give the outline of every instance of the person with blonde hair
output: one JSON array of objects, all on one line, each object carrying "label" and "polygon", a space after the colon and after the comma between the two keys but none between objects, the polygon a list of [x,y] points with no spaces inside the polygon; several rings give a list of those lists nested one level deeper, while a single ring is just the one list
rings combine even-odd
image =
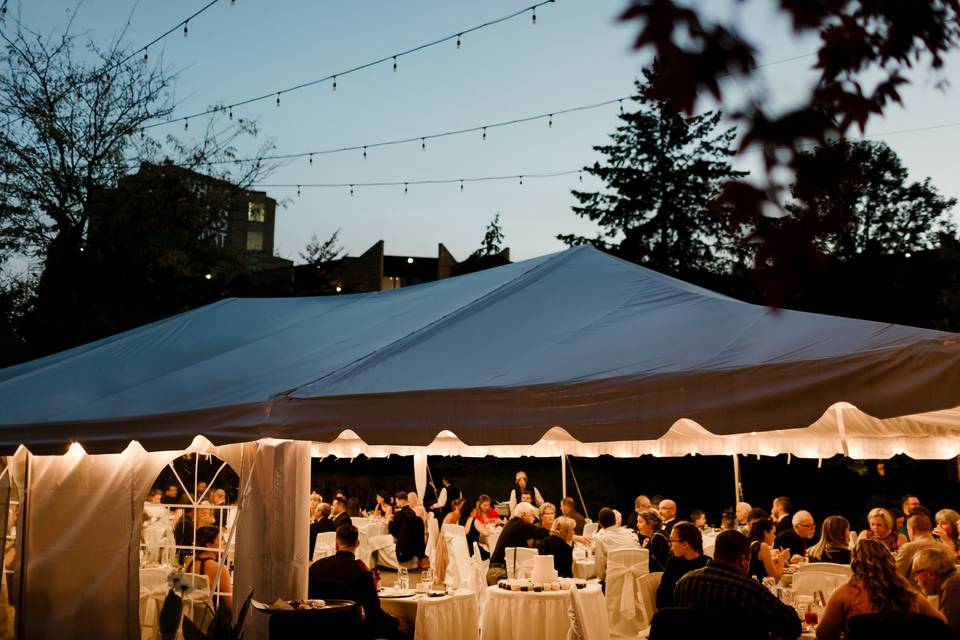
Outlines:
[{"label": "person with blonde hair", "polygon": [[874,508],[868,514],[869,529],[861,531],[858,537],[858,541],[869,539],[873,539],[881,541],[892,553],[896,553],[900,548],[907,543],[907,537],[894,529],[894,521],[890,512],[882,508]]},{"label": "person with blonde hair", "polygon": [[942,509],[935,514],[935,519],[936,527],[934,531],[934,536],[952,552],[957,556],[960,551],[960,519],[960,515],[957,511],[950,509]]},{"label": "person with blonde hair", "polygon": [[539,509],[539,523],[542,528],[552,532],[553,525],[556,520],[556,506],[549,502],[544,502]]},{"label": "person with blonde hair", "polygon": [[841,638],[847,629],[849,619],[860,614],[893,611],[907,611],[930,616],[945,621],[944,617],[897,571],[893,555],[884,543],[878,539],[866,538],[861,540],[853,550],[851,563],[852,577],[836,589],[830,598],[816,632],[817,640],[835,640]]},{"label": "person with blonde hair", "polygon": [[809,562],[825,562],[841,564],[851,564],[851,552],[849,548],[849,538],[850,526],[848,521],[843,516],[829,516],[823,522],[820,539],[808,552]]},{"label": "person with blonde hair", "polygon": [[573,568],[572,543],[574,536],[575,520],[562,516],[555,519],[550,530],[550,534],[538,543],[538,555],[552,555],[555,569],[560,577],[573,578]]}]

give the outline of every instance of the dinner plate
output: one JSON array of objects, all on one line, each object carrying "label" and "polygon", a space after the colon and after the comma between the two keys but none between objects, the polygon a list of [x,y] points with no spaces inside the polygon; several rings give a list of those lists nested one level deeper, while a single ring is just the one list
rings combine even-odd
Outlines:
[{"label": "dinner plate", "polygon": [[325,606],[321,608],[291,609],[277,609],[273,608],[268,604],[252,600],[251,604],[255,609],[267,614],[276,615],[289,615],[293,614],[297,615],[310,614],[323,614],[347,608],[353,607],[355,603],[349,600],[329,599],[324,599]]},{"label": "dinner plate", "polygon": [[378,594],[380,598],[401,598],[410,597],[418,593],[413,589],[395,589],[391,588],[382,590]]}]

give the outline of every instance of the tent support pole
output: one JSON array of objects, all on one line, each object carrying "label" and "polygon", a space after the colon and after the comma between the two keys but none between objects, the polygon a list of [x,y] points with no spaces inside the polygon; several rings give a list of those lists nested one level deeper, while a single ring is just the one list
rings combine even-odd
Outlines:
[{"label": "tent support pole", "polygon": [[739,460],[738,454],[734,453],[733,458],[734,479],[735,485],[735,501],[734,508],[736,504],[742,501],[742,491]]},{"label": "tent support pole", "polygon": [[562,452],[561,457],[561,465],[562,483],[561,481],[562,489],[562,496],[566,498],[567,492],[567,485],[566,458],[566,454]]}]

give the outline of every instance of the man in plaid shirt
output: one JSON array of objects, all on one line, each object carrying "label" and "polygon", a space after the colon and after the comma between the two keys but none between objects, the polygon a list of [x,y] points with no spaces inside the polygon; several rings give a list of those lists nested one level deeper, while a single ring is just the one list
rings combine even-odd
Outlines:
[{"label": "man in plaid shirt", "polygon": [[799,616],[793,608],[782,603],[762,584],[748,577],[749,557],[749,541],[740,531],[723,531],[717,536],[713,558],[706,567],[689,572],[675,586],[675,606],[709,610],[734,619],[749,621],[753,628],[777,638],[794,639],[799,637],[802,632]]}]

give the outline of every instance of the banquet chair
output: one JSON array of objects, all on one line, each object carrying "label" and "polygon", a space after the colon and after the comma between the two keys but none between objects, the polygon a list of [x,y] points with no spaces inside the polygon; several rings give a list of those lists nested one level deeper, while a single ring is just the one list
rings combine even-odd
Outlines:
[{"label": "banquet chair", "polygon": [[508,578],[519,578],[528,577],[533,565],[533,559],[539,554],[536,549],[525,547],[507,547],[505,550],[505,561],[507,574]]},{"label": "banquet chair", "polygon": [[324,532],[317,534],[312,556],[313,561],[336,554],[335,546],[336,532]]},{"label": "banquet chair", "polygon": [[168,591],[167,576],[172,569],[160,567],[142,568],[139,572],[140,585],[139,606],[139,614],[142,640],[153,640],[158,637],[157,620],[159,612]]},{"label": "banquet chair", "polygon": [[470,589],[477,593],[479,610],[481,618],[486,601],[487,591],[486,575],[489,568],[489,558],[483,561],[481,557],[479,543],[476,541],[473,542],[473,554],[471,561],[472,568]]},{"label": "banquet chair", "polygon": [[639,614],[639,604],[636,587],[636,579],[648,573],[649,550],[645,549],[631,548],[609,550],[607,561],[605,583],[605,600],[612,637],[634,637],[649,624],[644,623]]},{"label": "banquet chair", "polygon": [[704,541],[703,546],[703,555],[707,556],[712,558],[714,553],[715,547],[715,539],[711,539],[710,541]]},{"label": "banquet chair", "polygon": [[442,526],[441,533],[447,551],[448,561],[444,582],[453,589],[468,587],[472,581],[472,566],[470,561],[469,552],[466,541],[465,529],[462,525],[449,524]]},{"label": "banquet chair", "polygon": [[583,530],[583,536],[587,538],[592,538],[596,533],[598,529],[599,524],[595,522],[585,523]]},{"label": "banquet chair", "polygon": [[852,573],[851,567],[847,565],[831,563],[808,563],[799,565],[792,579],[792,586],[799,595],[812,595],[817,591],[822,591],[827,599],[836,588],[848,580]]},{"label": "banquet chair", "polygon": [[425,553],[430,560],[434,563],[439,536],[439,523],[436,517],[431,513],[428,518],[427,527],[427,534],[428,534]]},{"label": "banquet chair", "polygon": [[590,617],[584,601],[584,595],[572,584],[569,590],[571,598],[571,605],[568,611],[571,627],[567,635],[567,640],[607,640],[611,638],[608,622],[604,615]]},{"label": "banquet chair", "polygon": [[663,574],[662,572],[654,572],[639,576],[636,580],[636,591],[639,603],[637,617],[639,623],[642,628],[647,628],[651,625],[653,617],[657,611],[656,604],[656,600],[657,590],[660,584]]},{"label": "banquet chair", "polygon": [[359,529],[365,528],[369,523],[370,519],[366,517],[351,517],[351,524]]}]

